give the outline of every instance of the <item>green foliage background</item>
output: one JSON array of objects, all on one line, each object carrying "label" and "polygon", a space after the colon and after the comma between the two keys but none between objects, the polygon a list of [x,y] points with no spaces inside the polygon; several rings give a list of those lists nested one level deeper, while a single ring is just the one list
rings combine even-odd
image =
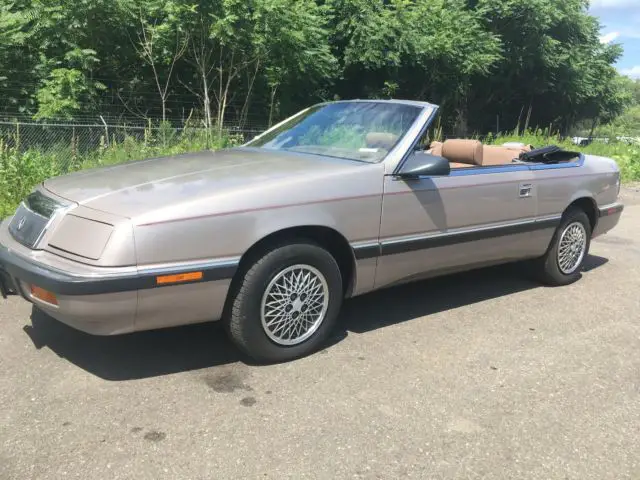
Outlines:
[{"label": "green foliage background", "polygon": [[[261,129],[315,102],[343,98],[397,98],[427,100],[441,105],[441,128],[446,135],[468,136],[509,131],[553,132],[557,139],[530,133],[532,144],[566,144],[566,135],[640,138],[640,83],[619,75],[613,66],[622,53],[620,45],[600,43],[600,22],[588,13],[589,0],[7,0],[0,2],[0,119],[96,124],[100,116],[111,124],[147,123],[148,119],[161,119],[165,125],[183,125],[186,118],[218,139],[213,146],[226,144],[225,126]],[[79,154],[71,145],[17,148],[11,139],[0,139],[0,215],[12,210],[17,200],[42,178],[80,168],[202,148],[202,139],[187,135],[157,143],[130,139]],[[596,142],[584,150],[618,159],[627,180],[640,178],[640,154],[637,146],[615,141],[606,145]]]},{"label": "green foliage background", "polygon": [[0,6],[0,115],[41,119],[124,118],[154,118],[173,121],[191,114],[210,127],[225,123],[266,125],[320,100],[339,98],[388,97],[429,100],[442,106],[444,131],[466,134],[511,130],[528,119],[528,127],[550,128],[566,135],[577,128],[589,131],[618,117],[632,102],[634,83],[620,77],[613,65],[623,52],[618,44],[601,44],[599,21],[588,13],[588,0],[83,0],[6,0]]}]

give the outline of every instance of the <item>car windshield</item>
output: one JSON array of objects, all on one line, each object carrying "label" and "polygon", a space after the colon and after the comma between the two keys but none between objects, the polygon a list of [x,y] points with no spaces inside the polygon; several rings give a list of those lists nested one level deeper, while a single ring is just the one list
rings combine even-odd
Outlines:
[{"label": "car windshield", "polygon": [[373,163],[381,161],[395,146],[406,133],[421,112],[421,107],[399,103],[381,102],[339,102],[315,106],[287,121],[272,131],[264,134],[249,142],[245,146],[277,150],[315,154]]}]

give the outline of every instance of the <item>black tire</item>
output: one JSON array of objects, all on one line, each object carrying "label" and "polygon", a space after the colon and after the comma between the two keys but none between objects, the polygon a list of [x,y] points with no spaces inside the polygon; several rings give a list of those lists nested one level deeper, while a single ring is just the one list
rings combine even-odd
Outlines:
[{"label": "black tire", "polygon": [[[343,280],[337,262],[331,254],[321,247],[305,240],[290,243],[274,245],[244,270],[240,272],[241,277],[230,293],[229,304],[225,320],[228,333],[233,342],[245,353],[260,363],[271,363],[289,361],[315,352],[325,341],[331,332],[341,308],[343,296]],[[272,280],[281,272],[292,266],[300,264],[311,266],[322,274],[327,284],[329,300],[324,319],[312,335],[301,343],[294,345],[282,345],[271,339],[266,333],[261,320],[261,307],[263,295]]]},{"label": "black tire", "polygon": [[[581,274],[582,266],[589,252],[592,231],[590,222],[588,217],[584,211],[577,207],[571,207],[565,212],[559,225],[544,256],[537,260],[534,264],[537,278],[543,283],[550,286],[559,286],[568,285],[575,282],[581,278]],[[569,273],[563,272],[559,264],[558,257],[558,253],[561,237],[566,228],[577,222],[581,224],[586,234],[586,243],[584,255],[575,269]]]}]

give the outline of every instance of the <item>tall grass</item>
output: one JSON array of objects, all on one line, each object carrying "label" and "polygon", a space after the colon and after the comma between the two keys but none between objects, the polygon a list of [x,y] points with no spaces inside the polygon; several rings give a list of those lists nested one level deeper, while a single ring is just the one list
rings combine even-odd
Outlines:
[{"label": "tall grass", "polygon": [[123,141],[117,142],[112,139],[109,143],[103,138],[99,148],[81,153],[74,144],[54,145],[46,149],[21,149],[20,138],[0,139],[0,218],[11,215],[21,200],[32,190],[34,186],[48,178],[84,169],[121,163],[148,158],[210,149],[214,150],[241,143],[241,138],[226,134],[220,135],[211,131],[200,129],[185,130],[179,135],[172,129],[145,129],[144,139],[139,140],[133,137],[125,137]]}]

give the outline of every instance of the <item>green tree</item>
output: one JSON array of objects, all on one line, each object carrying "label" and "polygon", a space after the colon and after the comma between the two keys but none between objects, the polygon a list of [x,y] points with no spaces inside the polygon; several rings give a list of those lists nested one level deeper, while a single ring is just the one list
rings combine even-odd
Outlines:
[{"label": "green tree", "polygon": [[97,91],[103,89],[104,85],[98,82],[90,82],[80,70],[64,68],[52,69],[48,78],[42,83],[42,86],[35,92],[38,103],[38,111],[33,117],[37,119],[52,118],[60,118],[72,120],[76,114],[80,113],[83,105],[93,102]]},{"label": "green tree", "polygon": [[602,45],[599,40],[599,22],[587,13],[588,0],[514,0],[478,0],[472,8],[482,17],[485,28],[501,38],[503,54],[491,76],[474,84],[473,109],[476,113],[476,127],[488,126],[496,117],[500,117],[500,124],[509,128],[526,125],[550,126],[566,132],[573,123],[586,115],[590,118],[597,117],[600,102],[612,111],[616,110],[607,95],[618,95],[615,83],[616,73],[612,66],[621,53],[618,45]]},{"label": "green tree", "polygon": [[613,66],[621,54],[621,46],[599,43],[600,24],[588,11],[588,0],[315,0],[7,0],[0,5],[0,114],[81,119],[86,116],[161,118],[167,121],[189,115],[209,127],[226,123],[266,125],[318,100],[361,97],[395,97],[426,100],[441,104],[445,132],[462,134],[547,125],[566,134],[577,126],[587,131],[613,121],[632,103],[640,102],[639,83],[619,76]]},{"label": "green tree", "polygon": [[8,110],[14,108],[23,108],[24,100],[28,95],[28,89],[20,88],[9,80],[18,76],[23,64],[18,61],[21,57],[20,53],[25,49],[27,37],[26,29],[30,19],[25,11],[14,11],[14,5],[10,3],[0,5],[0,87],[3,93],[0,97],[0,108]]},{"label": "green tree", "polygon": [[294,88],[300,88],[300,78],[308,79],[303,87],[309,92],[309,87],[321,84],[332,78],[335,60],[330,51],[321,8],[312,0],[221,0],[217,2],[205,2],[182,9],[181,21],[191,33],[191,41],[186,57],[193,70],[183,70],[181,83],[199,99],[203,109],[205,122],[209,126],[215,124],[222,127],[230,104],[238,105],[235,117],[242,123],[246,120],[253,95],[257,88],[262,96],[268,93],[268,104],[264,100],[260,103],[268,105],[268,117],[272,115],[278,92],[284,88],[290,96]]},{"label": "green tree", "polygon": [[172,92],[172,84],[177,63],[184,56],[189,40],[189,34],[180,21],[181,4],[175,2],[163,0],[147,0],[138,2],[134,5],[123,2],[120,2],[133,24],[132,44],[139,57],[148,67],[151,71],[151,76],[159,97],[161,105],[162,123],[167,121],[167,102]]},{"label": "green tree", "polygon": [[438,102],[449,112],[460,111],[460,116],[466,115],[465,101],[474,78],[488,75],[493,64],[500,59],[500,47],[497,37],[483,28],[476,13],[467,9],[464,0],[391,0],[387,2],[363,0],[330,0],[332,24],[332,45],[341,60],[343,80],[339,87],[340,94],[347,97],[360,95],[379,96],[393,84],[395,94],[407,98],[426,99]]}]

